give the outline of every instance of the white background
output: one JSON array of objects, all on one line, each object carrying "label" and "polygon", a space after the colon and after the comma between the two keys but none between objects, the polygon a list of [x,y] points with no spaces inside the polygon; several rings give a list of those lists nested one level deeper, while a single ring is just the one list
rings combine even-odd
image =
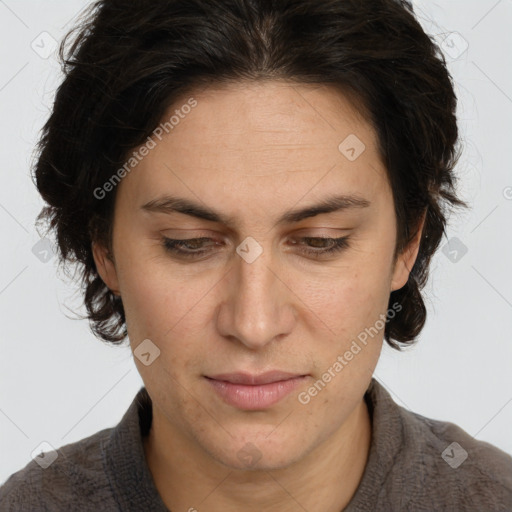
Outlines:
[{"label": "white background", "polygon": [[[512,113],[512,76],[509,57],[512,49],[512,2],[505,0],[454,0],[438,2],[414,2],[423,27],[444,45],[459,98],[459,118],[465,149],[458,168],[462,198],[470,202],[472,209],[449,219],[448,238],[457,237],[469,251],[454,264],[441,250],[433,260],[431,279],[425,291],[429,319],[416,347],[401,354],[385,347],[375,374],[399,404],[427,417],[455,423],[477,439],[488,441],[512,455],[512,174],[510,164]],[[47,32],[59,42],[80,10],[89,2],[75,0],[0,1],[0,100],[1,110],[0,223],[2,246],[0,258],[0,482],[29,462],[32,452],[45,440],[57,448],[117,424],[142,383],[128,347],[108,347],[91,334],[86,320],[71,320],[82,299],[74,284],[56,276],[56,257],[44,264],[31,251],[40,238],[33,223],[43,204],[29,176],[38,133],[47,117],[61,72],[53,55],[44,60],[30,45],[42,45],[40,33]]]}]

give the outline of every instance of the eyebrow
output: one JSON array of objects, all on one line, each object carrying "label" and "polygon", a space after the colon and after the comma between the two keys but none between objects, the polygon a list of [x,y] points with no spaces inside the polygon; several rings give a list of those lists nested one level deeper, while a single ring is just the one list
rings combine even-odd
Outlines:
[{"label": "eyebrow", "polygon": [[[218,211],[195,202],[189,199],[168,195],[164,195],[148,202],[141,206],[141,209],[145,211],[169,214],[176,213],[180,213],[205,220],[223,224],[231,227],[237,224],[235,219],[225,215]],[[300,209],[293,209],[286,212],[278,219],[276,225],[296,223],[308,218],[323,214],[369,207],[372,204],[367,199],[354,195],[336,195],[334,196],[328,196],[319,202]]]}]

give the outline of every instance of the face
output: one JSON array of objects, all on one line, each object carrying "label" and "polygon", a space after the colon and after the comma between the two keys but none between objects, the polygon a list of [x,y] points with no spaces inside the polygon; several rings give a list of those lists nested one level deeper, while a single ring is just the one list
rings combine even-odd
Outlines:
[{"label": "face", "polygon": [[[187,445],[191,456],[208,457],[236,469],[248,464],[242,455],[249,452],[254,468],[279,468],[301,459],[342,429],[359,405],[369,384],[381,350],[390,292],[404,286],[417,253],[415,245],[393,262],[396,227],[392,192],[377,147],[376,134],[351,101],[333,88],[270,81],[207,89],[185,98],[170,109],[166,120],[178,109],[180,121],[164,135],[117,187],[113,235],[113,262],[106,258],[104,248],[93,244],[96,266],[106,284],[122,296],[130,342],[134,352],[145,339],[145,363],[135,356],[135,362],[154,405],[154,420]],[[301,377],[285,383],[253,387],[211,381],[211,377],[236,371],[258,376],[275,369]],[[182,108],[192,96],[196,103],[193,108]],[[183,200],[163,205],[165,196]],[[196,206],[183,212],[184,200]],[[165,242],[166,238],[189,242]]]}]

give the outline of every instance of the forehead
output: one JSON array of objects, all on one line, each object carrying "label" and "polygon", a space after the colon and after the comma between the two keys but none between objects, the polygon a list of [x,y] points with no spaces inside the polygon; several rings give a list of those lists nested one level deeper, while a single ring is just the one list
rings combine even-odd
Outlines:
[{"label": "forehead", "polygon": [[[254,151],[258,152],[257,158],[264,158],[266,154],[282,154],[300,161],[301,157],[327,151],[329,155],[339,158],[339,143],[350,135],[357,135],[366,145],[373,146],[375,142],[373,130],[360,111],[359,104],[332,87],[291,83],[282,80],[274,81],[232,83],[219,87],[204,89],[178,99],[168,111],[166,117],[183,107],[192,95],[198,105],[178,123],[173,132],[176,147],[185,141],[189,147],[208,149],[209,156],[220,153],[224,159],[236,158],[243,154],[246,159]],[[286,170],[263,161],[261,167],[265,166],[265,170]]]},{"label": "forehead", "polygon": [[212,204],[223,198],[227,201],[257,202],[263,207],[280,201],[295,203],[303,197],[312,201],[334,192],[372,197],[387,179],[385,169],[380,157],[374,131],[361,112],[358,104],[337,90],[327,86],[296,84],[283,81],[237,83],[195,91],[176,100],[166,113],[161,123],[166,123],[173,117],[172,129],[164,130],[160,138],[154,138],[156,145],[121,184],[129,187],[131,198],[139,204],[149,201],[163,192],[176,193]]}]

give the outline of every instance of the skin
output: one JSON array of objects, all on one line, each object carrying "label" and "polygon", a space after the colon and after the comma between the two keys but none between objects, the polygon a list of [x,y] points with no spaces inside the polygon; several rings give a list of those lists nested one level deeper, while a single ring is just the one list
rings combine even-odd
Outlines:
[{"label": "skin", "polygon": [[[174,511],[243,512],[279,511],[339,512],[348,504],[361,480],[371,444],[371,422],[364,397],[380,355],[383,341],[383,328],[306,404],[299,403],[298,394],[309,389],[349,348],[359,333],[376,324],[379,315],[387,313],[390,292],[405,285],[417,254],[423,221],[412,244],[393,263],[396,229],[392,192],[378,151],[375,132],[348,97],[327,86],[296,85],[281,80],[258,83],[233,83],[192,94],[199,104],[118,184],[114,217],[112,260],[100,244],[92,244],[98,272],[108,287],[122,297],[132,350],[147,338],[159,348],[161,354],[147,367],[135,356],[134,361],[153,402],[153,425],[143,447],[155,484],[167,507]],[[265,410],[246,411],[224,403],[203,376],[238,371],[261,373],[275,369],[309,375],[299,388]],[[288,210],[316,203],[334,192],[359,195],[372,203],[369,207],[320,214],[292,224],[276,225],[276,219]],[[191,199],[235,219],[230,226],[178,213],[149,213],[139,207],[165,193]],[[211,251],[196,260],[176,257],[162,246],[162,236],[185,239],[207,237],[219,243],[190,246]],[[349,235],[349,247],[333,255],[315,258],[301,251],[309,245],[301,237],[337,237]],[[355,134],[367,147],[355,161],[348,160],[337,147],[349,134]],[[250,264],[234,250],[248,236],[254,237],[264,251]],[[249,467],[238,455],[248,442],[260,458]],[[174,103],[167,117],[188,100]],[[309,242],[310,249],[330,247]]]}]

